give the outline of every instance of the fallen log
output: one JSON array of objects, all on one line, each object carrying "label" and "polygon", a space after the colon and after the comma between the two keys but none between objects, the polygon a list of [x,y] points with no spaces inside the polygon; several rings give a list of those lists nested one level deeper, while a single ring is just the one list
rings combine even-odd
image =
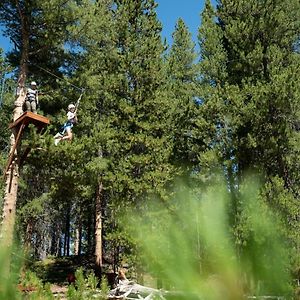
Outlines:
[{"label": "fallen log", "polygon": [[149,299],[153,299],[154,295],[156,298],[165,299],[163,295],[164,291],[140,285],[131,281],[127,281],[126,283],[121,283],[117,285],[117,287],[109,292],[108,299],[144,299],[151,300]]},{"label": "fallen log", "polygon": [[112,300],[123,299],[129,300],[133,299],[146,300],[151,300],[158,299],[163,300],[176,299],[180,299],[199,300],[199,296],[195,294],[190,293],[188,294],[183,292],[177,291],[168,291],[160,289],[156,289],[140,285],[131,281],[127,280],[126,282],[122,282],[117,285],[117,287],[109,292],[108,299]]}]

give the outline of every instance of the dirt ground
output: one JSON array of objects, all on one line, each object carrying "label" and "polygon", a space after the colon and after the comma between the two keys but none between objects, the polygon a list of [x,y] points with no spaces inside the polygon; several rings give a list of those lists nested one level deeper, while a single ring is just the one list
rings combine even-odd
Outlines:
[{"label": "dirt ground", "polygon": [[55,284],[51,285],[51,290],[54,296],[56,296],[58,299],[63,300],[67,300],[67,296],[66,296],[68,288],[67,286],[63,286]]}]

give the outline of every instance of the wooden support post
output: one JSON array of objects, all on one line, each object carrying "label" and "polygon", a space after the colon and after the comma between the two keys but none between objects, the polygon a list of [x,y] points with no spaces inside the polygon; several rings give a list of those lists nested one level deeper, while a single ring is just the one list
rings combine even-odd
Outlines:
[{"label": "wooden support post", "polygon": [[[3,206],[2,221],[0,235],[0,241],[8,250],[12,245],[16,211],[18,184],[20,173],[20,164],[21,158],[25,159],[24,155],[22,156],[20,152],[20,149],[22,134],[26,127],[30,124],[32,124],[37,127],[39,132],[48,124],[50,123],[49,119],[39,115],[29,112],[22,113],[22,109],[21,108],[25,98],[25,91],[23,88],[19,96],[15,102],[14,121],[9,127],[14,130],[14,134],[11,135],[11,149],[10,154],[4,175],[6,178]],[[9,273],[10,257],[6,261],[6,272]],[[26,155],[30,152],[30,148],[24,152]]]},{"label": "wooden support post", "polygon": [[19,128],[16,139],[10,154],[7,165],[4,172],[4,177],[5,177],[13,160],[15,155],[15,151],[19,144],[21,135],[23,130],[25,127],[24,123],[23,125],[22,123],[21,126]]},{"label": "wooden support post", "polygon": [[[16,119],[14,123],[9,126],[12,129],[17,129],[18,132],[16,137],[15,142],[10,154],[7,165],[4,172],[4,177],[5,177],[14,159],[15,153],[15,151],[20,144],[20,142],[23,130],[30,124],[36,125],[37,129],[37,133],[40,133],[44,127],[50,123],[49,119],[43,116],[29,112],[25,112],[17,119]],[[22,164],[26,158],[29,153],[31,149],[30,147],[27,147],[23,155],[18,154],[20,159],[20,164]]]}]

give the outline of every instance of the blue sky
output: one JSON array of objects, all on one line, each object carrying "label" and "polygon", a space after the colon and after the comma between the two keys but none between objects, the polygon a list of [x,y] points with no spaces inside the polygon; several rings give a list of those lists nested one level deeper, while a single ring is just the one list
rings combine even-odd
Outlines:
[{"label": "blue sky", "polygon": [[[204,0],[155,0],[158,4],[157,12],[159,20],[162,22],[163,27],[162,36],[166,38],[169,45],[172,43],[172,34],[174,31],[176,22],[180,18],[182,18],[188,27],[192,35],[193,40],[197,45],[197,40],[198,28],[200,24],[200,15],[203,9],[204,5]],[[7,51],[11,46],[9,40],[3,36],[1,31],[0,33],[0,47]],[[1,28],[0,26],[0,32]]]},{"label": "blue sky", "polygon": [[9,39],[8,39],[2,35],[2,28],[4,27],[0,26],[0,48],[4,49],[4,51],[6,51],[11,47]]},{"label": "blue sky", "polygon": [[174,31],[176,22],[180,18],[182,18],[189,29],[192,35],[193,40],[197,45],[197,40],[198,28],[200,24],[200,15],[203,9],[204,5],[204,0],[155,0],[158,4],[157,12],[159,20],[162,22],[163,27],[162,36],[167,39],[168,44],[172,44],[172,34]]}]

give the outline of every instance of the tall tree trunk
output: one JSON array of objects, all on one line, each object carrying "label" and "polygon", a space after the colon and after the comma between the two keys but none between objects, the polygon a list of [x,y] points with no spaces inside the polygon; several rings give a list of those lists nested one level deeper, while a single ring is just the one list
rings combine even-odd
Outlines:
[{"label": "tall tree trunk", "polygon": [[79,241],[79,234],[80,236],[79,232],[79,228],[77,226],[75,229],[74,245],[74,255],[78,255]]},{"label": "tall tree trunk", "polygon": [[87,246],[86,250],[88,254],[89,254],[93,253],[91,252],[92,244],[92,231],[91,227],[92,219],[91,212],[89,211],[87,216],[88,220],[88,221],[86,225],[87,225]]},{"label": "tall tree trunk", "polygon": [[80,220],[79,230],[78,228],[79,233],[78,244],[78,255],[81,255],[82,251],[82,223]]},{"label": "tall tree trunk", "polygon": [[101,179],[100,178],[97,188],[96,194],[95,213],[96,218],[95,219],[95,260],[96,266],[100,271],[102,268],[102,206],[103,188],[103,184]]},{"label": "tall tree trunk", "polygon": [[57,256],[60,257],[64,255],[62,255],[63,253],[62,252],[63,248],[62,237],[61,235],[58,239],[58,249]]},{"label": "tall tree trunk", "polygon": [[66,224],[65,231],[64,248],[64,256],[69,256],[70,254],[70,208],[71,210],[70,205],[67,209]]},{"label": "tall tree trunk", "polygon": [[[13,153],[12,153],[15,143],[17,132],[15,128],[10,138],[10,155],[14,155],[15,158],[12,162],[7,171],[5,175],[6,177],[5,187],[4,202],[2,218],[2,229],[1,236],[5,236],[6,246],[10,247],[12,243],[15,220],[16,210],[16,206],[18,187],[20,172],[20,163],[19,150],[17,147]],[[25,88],[19,88],[19,94],[15,102],[15,108],[13,114],[13,122],[23,113],[22,107],[26,96]],[[20,78],[25,76],[26,78],[26,74],[21,74]]]},{"label": "tall tree trunk", "polygon": [[77,226],[75,230],[75,234],[74,249],[74,253],[75,255],[79,255],[81,254],[82,232],[82,224],[81,220],[79,220],[79,224]]},{"label": "tall tree trunk", "polygon": [[50,254],[55,256],[59,256],[60,240],[61,233],[61,229],[59,224],[53,224],[53,231],[51,233],[51,243]]},{"label": "tall tree trunk", "polygon": [[[15,159],[9,167],[5,175],[6,176],[4,200],[2,219],[1,235],[5,240],[5,244],[7,247],[11,247],[13,240],[13,234],[15,221],[18,186],[20,167],[20,159],[17,147],[14,154]],[[26,94],[25,83],[28,71],[29,45],[29,29],[28,18],[24,11],[21,10],[18,5],[18,0],[17,4],[19,11],[19,15],[21,22],[21,29],[20,27],[22,41],[22,45],[19,72],[17,95],[16,99],[14,103],[15,107],[13,111],[13,122],[24,112],[22,108],[24,103]],[[17,131],[14,129],[10,139],[10,155],[13,150],[15,143]]]},{"label": "tall tree trunk", "polygon": [[60,257],[61,255],[61,238],[62,234],[61,225],[58,225],[57,223],[56,230],[56,243],[55,256]]},{"label": "tall tree trunk", "polygon": [[88,213],[87,218],[88,218],[87,229],[87,249],[86,249],[88,254],[94,254],[95,252],[95,238],[94,240],[95,232],[95,216],[94,207],[91,207],[91,208]]},{"label": "tall tree trunk", "polygon": [[26,233],[25,237],[24,244],[25,251],[30,251],[30,250],[32,246],[31,240],[32,242],[33,226],[34,220],[31,218],[30,218],[27,223],[26,229]]},{"label": "tall tree trunk", "polygon": [[57,252],[57,236],[55,231],[53,230],[51,233],[51,244],[50,253],[51,255],[55,255]]}]

